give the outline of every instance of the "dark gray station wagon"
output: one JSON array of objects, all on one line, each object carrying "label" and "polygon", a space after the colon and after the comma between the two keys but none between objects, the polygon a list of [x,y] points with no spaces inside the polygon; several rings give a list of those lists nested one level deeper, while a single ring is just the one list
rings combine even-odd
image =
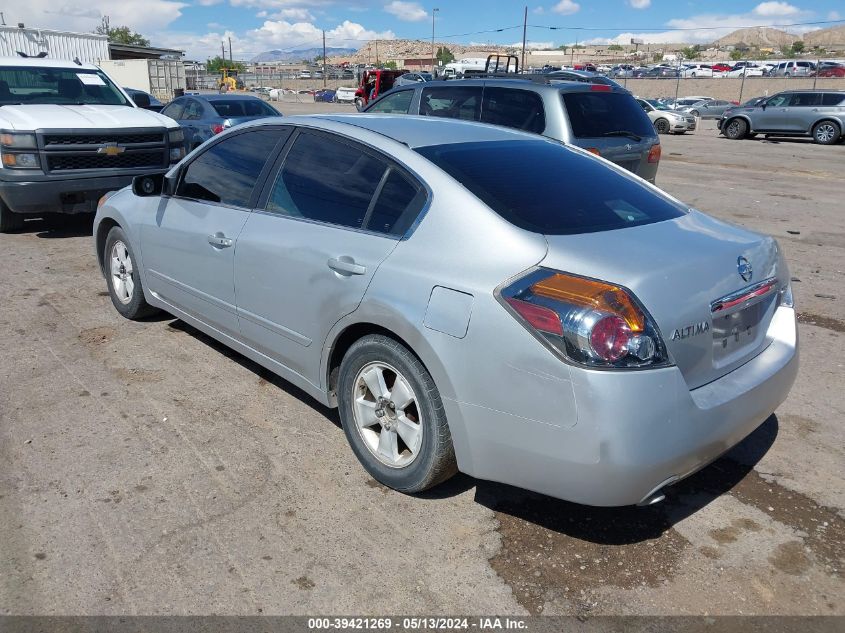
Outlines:
[{"label": "dark gray station wagon", "polygon": [[430,82],[393,89],[366,108],[366,113],[410,114],[476,121],[504,126],[538,134],[580,147],[609,160],[653,183],[656,176],[661,150],[658,137],[649,119],[629,92],[620,87],[603,84],[563,81],[540,83],[526,80],[497,78]]}]

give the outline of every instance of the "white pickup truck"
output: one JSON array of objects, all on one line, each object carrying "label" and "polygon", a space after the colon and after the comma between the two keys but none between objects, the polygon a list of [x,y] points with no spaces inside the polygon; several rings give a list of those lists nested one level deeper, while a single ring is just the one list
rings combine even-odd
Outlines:
[{"label": "white pickup truck", "polygon": [[0,233],[21,229],[26,215],[94,212],[99,198],[104,194],[130,184],[135,175],[164,173],[185,155],[183,132],[174,120],[140,107],[102,71],[93,65],[71,61],[40,58],[0,58]]}]

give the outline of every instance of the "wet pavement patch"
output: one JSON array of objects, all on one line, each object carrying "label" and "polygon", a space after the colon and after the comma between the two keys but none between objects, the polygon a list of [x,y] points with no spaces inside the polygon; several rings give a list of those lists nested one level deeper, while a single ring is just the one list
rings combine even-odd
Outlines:
[{"label": "wet pavement patch", "polygon": [[845,322],[837,319],[800,311],[797,316],[799,323],[802,323],[823,328],[836,332],[845,333]]}]

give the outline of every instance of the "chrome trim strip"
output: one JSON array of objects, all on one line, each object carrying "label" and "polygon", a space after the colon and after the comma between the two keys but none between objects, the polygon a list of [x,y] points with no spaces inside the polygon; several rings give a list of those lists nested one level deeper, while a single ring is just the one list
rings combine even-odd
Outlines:
[{"label": "chrome trim strip", "polygon": [[772,291],[777,289],[778,281],[776,277],[771,277],[751,285],[725,296],[711,302],[711,313],[722,312],[738,306],[741,304],[743,308],[748,306],[755,300],[759,300],[765,297]]}]

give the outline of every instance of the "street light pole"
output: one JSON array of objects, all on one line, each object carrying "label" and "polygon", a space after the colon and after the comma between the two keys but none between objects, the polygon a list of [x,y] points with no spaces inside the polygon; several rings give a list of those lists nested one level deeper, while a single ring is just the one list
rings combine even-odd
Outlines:
[{"label": "street light pole", "polygon": [[437,8],[432,8],[432,27],[431,50],[431,70],[433,76],[435,72],[435,19],[436,13],[440,10]]}]

